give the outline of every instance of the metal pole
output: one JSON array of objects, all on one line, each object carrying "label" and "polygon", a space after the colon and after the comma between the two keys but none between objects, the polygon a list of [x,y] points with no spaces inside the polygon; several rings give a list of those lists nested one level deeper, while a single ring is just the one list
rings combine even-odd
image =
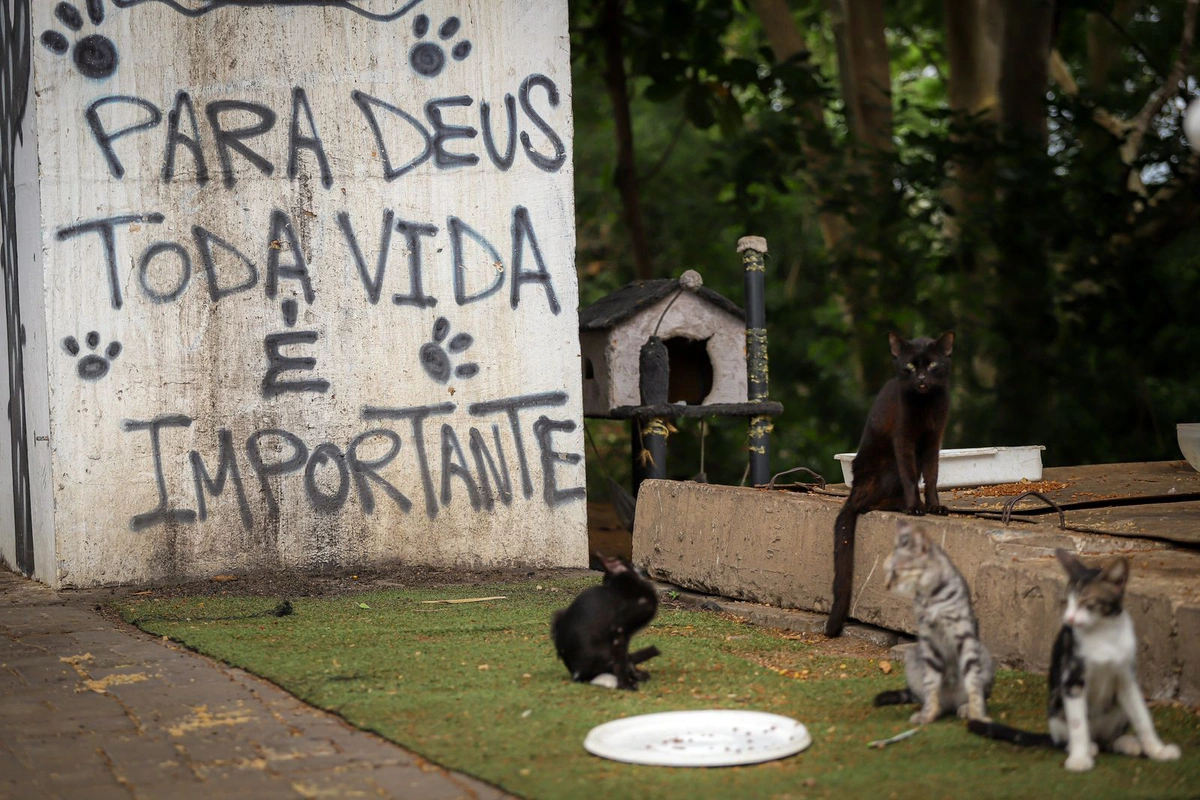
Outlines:
[{"label": "metal pole", "polygon": [[[737,250],[741,253],[744,270],[748,399],[751,403],[768,401],[768,358],[765,313],[765,267],[763,255],[767,252],[767,243],[764,237],[749,236],[738,239]],[[754,486],[766,485],[770,480],[770,433],[773,427],[768,415],[751,416],[749,423],[749,439],[750,483]]]}]

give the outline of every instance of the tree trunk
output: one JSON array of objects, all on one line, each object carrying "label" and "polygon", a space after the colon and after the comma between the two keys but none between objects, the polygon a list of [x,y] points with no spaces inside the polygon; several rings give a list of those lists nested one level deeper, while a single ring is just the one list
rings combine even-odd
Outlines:
[{"label": "tree trunk", "polygon": [[636,277],[645,280],[654,276],[651,254],[645,231],[636,166],[634,142],[621,27],[624,5],[624,0],[606,0],[601,24],[605,45],[605,82],[612,106],[617,148],[617,163],[615,181],[621,197],[626,225],[629,231]]},{"label": "tree trunk", "polygon": [[1004,19],[1002,10],[997,0],[945,0],[943,8],[946,27],[946,37],[949,67],[948,92],[951,109],[972,114],[984,114],[985,118],[996,120],[999,106],[999,85]]},{"label": "tree trunk", "polygon": [[883,152],[892,152],[892,105],[890,59],[886,39],[883,0],[831,0],[830,6],[839,7],[844,20],[844,44],[839,42],[839,68],[842,74],[843,98],[856,142],[870,149]]},{"label": "tree trunk", "polygon": [[1045,97],[1048,81],[1048,69],[1055,9],[1054,0],[1007,0],[1007,18],[1004,30],[999,87],[1001,121],[1008,134],[1044,141],[1046,137]]}]

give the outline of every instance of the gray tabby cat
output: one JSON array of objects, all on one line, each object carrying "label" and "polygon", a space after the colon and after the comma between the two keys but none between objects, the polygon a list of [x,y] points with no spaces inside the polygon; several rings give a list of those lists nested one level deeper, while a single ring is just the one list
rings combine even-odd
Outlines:
[{"label": "gray tabby cat", "polygon": [[[1100,749],[1131,756],[1145,755],[1156,761],[1179,760],[1182,751],[1176,744],[1164,744],[1159,737],[1136,680],[1136,655],[1137,643],[1131,618],[1123,608],[1123,597],[1129,574],[1129,562],[1120,556],[1097,568],[1089,567],[1074,555],[1060,548],[1055,554],[1069,576],[1068,597],[1061,630],[1053,646],[1049,679],[1048,734],[1026,732],[995,723],[968,723],[969,729],[974,733],[1020,745],[1067,748],[1066,770],[1087,771],[1094,767],[1094,757]],[[1133,734],[1126,733],[1132,724]]]},{"label": "gray tabby cat", "polygon": [[898,523],[894,550],[885,563],[887,589],[912,596],[917,622],[918,643],[906,655],[907,690],[882,692],[874,700],[874,706],[921,702],[922,708],[910,717],[913,724],[927,724],[952,711],[973,720],[987,721],[986,702],[994,681],[994,669],[990,653],[980,640],[967,584],[946,553],[921,530],[904,519]]}]

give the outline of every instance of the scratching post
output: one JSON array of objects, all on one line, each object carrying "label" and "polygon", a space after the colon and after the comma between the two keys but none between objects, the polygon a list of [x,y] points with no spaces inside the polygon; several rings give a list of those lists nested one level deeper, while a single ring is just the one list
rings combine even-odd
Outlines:
[{"label": "scratching post", "polygon": [[[764,255],[767,251],[767,243],[764,237],[748,236],[738,240],[737,251],[741,253],[744,272],[746,328],[747,377],[748,399],[750,403],[765,403],[768,399],[768,357],[765,321],[765,272]],[[752,486],[766,485],[770,479],[770,433],[773,427],[768,415],[754,415],[748,423],[749,477]]]}]

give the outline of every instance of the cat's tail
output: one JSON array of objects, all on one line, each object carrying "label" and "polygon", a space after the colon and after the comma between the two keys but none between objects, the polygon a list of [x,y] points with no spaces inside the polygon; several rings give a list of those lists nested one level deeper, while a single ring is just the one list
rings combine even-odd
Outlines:
[{"label": "cat's tail", "polygon": [[1007,726],[999,723],[976,720],[969,720],[967,724],[968,730],[978,735],[1020,746],[1057,748],[1057,744],[1048,733],[1041,733],[1029,732]]},{"label": "cat's tail", "polygon": [[661,654],[661,651],[655,646],[649,646],[630,653],[628,656],[629,663],[635,665],[644,662]]},{"label": "cat's tail", "polygon": [[876,707],[880,707],[894,705],[915,704],[920,702],[912,692],[907,688],[900,690],[893,690],[881,692],[874,697],[873,704]]},{"label": "cat's tail", "polygon": [[824,634],[828,637],[838,637],[842,633],[850,608],[853,584],[853,568],[855,536],[858,512],[848,499],[836,519],[834,529],[834,578],[832,590],[832,602]]}]

